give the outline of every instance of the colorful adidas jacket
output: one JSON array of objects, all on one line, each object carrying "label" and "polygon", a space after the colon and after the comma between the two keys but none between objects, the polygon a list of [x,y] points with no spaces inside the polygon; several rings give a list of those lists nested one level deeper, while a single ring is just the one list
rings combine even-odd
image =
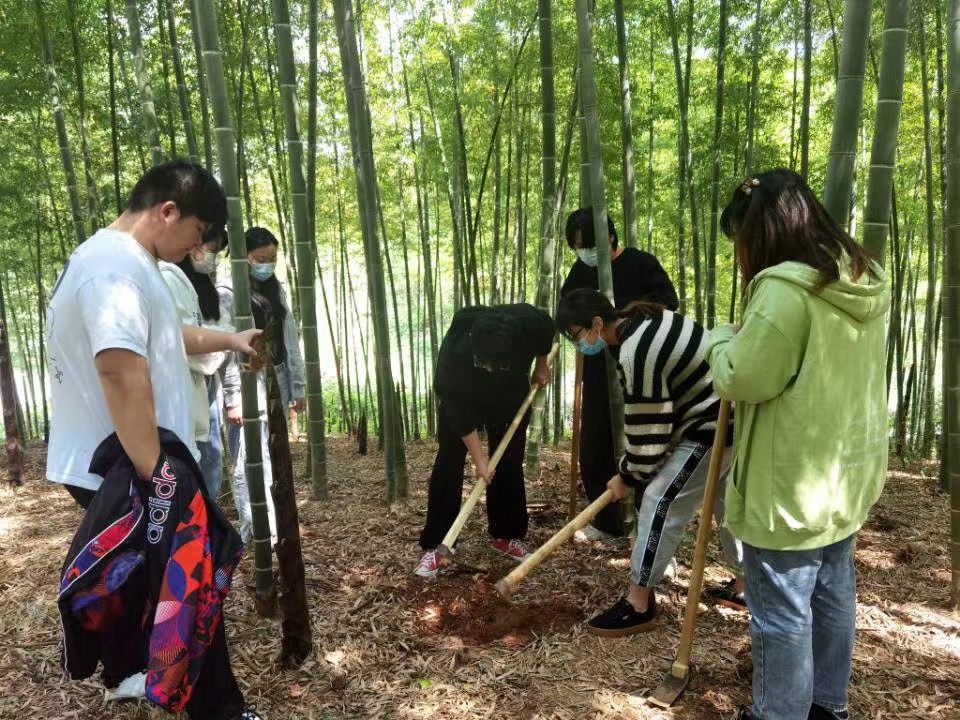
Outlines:
[{"label": "colorful adidas jacket", "polygon": [[[149,485],[138,477],[115,433],[102,442],[94,454],[89,471],[105,478],[74,537],[62,571],[58,599],[63,631],[62,666],[71,679],[89,678],[98,666],[101,642],[124,642],[150,648],[145,659],[147,699],[173,713],[184,709],[203,667],[206,651],[222,618],[222,605],[229,591],[232,575],[243,553],[241,540],[214,501],[210,502],[203,487],[200,470],[187,448],[169,431],[160,429],[161,455]],[[128,612],[142,616],[143,637],[119,638],[109,632],[116,620]],[[145,670],[143,666],[129,668],[129,675]]]}]

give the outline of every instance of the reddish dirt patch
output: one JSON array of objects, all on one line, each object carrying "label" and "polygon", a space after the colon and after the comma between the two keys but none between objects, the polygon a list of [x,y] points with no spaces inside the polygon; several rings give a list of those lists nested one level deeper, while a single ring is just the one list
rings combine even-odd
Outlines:
[{"label": "reddish dirt patch", "polygon": [[538,603],[511,604],[502,599],[490,585],[478,580],[457,583],[441,580],[437,584],[421,590],[420,619],[426,630],[431,633],[457,637],[466,645],[484,645],[500,641],[508,647],[522,647],[532,641],[535,636],[550,632],[562,632],[583,619],[582,609],[562,600],[551,599]]}]

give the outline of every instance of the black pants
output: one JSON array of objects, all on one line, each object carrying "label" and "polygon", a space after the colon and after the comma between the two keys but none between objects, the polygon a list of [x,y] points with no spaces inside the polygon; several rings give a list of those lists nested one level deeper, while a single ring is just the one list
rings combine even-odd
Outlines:
[{"label": "black pants", "polygon": [[[609,399],[605,373],[592,373],[588,376],[585,371],[582,393],[579,462],[582,484],[588,500],[592,502],[605,492],[607,483],[617,472],[611,425]],[[597,529],[613,535],[622,535],[624,530],[619,503],[611,503],[602,509],[590,523]]]},{"label": "black pants", "polygon": [[[439,445],[428,487],[428,503],[426,523],[420,537],[420,544],[424,551],[438,547],[460,511],[463,488],[463,476],[467,450],[462,440],[450,429],[441,408],[438,431]],[[522,539],[526,534],[528,525],[523,470],[526,428],[529,418],[528,414],[523,419],[495,470],[493,481],[487,489],[488,532],[492,537],[500,539]],[[485,423],[491,456],[499,444],[509,426],[511,421]]]},{"label": "black pants", "polygon": [[[225,631],[225,618],[222,617],[206,655],[203,666],[186,707],[186,713],[191,720],[232,720],[244,709],[244,701],[242,693],[232,672]],[[149,637],[143,632],[140,612],[126,612],[117,625],[104,634],[100,655],[103,668],[101,677],[106,687],[115,687],[124,679],[133,674],[146,671],[149,648]],[[88,508],[96,492],[70,485],[65,485],[69,493],[84,510]],[[131,642],[130,638],[137,638],[137,642]]]}]

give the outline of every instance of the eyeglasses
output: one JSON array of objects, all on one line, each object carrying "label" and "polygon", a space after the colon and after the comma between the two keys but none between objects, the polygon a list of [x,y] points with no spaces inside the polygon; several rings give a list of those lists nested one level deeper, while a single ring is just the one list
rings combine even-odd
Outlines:
[{"label": "eyeglasses", "polygon": [[582,327],[576,332],[569,336],[571,341],[575,343],[579,342],[586,334],[590,332],[591,328],[586,328]]}]

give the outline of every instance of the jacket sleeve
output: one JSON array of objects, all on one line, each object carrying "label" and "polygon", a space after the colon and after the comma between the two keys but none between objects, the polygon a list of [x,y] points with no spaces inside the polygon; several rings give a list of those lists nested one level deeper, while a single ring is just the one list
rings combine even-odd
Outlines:
[{"label": "jacket sleeve", "polygon": [[[200,310],[196,292],[192,286],[184,280],[180,270],[173,265],[163,262],[160,266],[161,275],[172,295],[182,325],[194,327],[202,327]],[[188,355],[187,360],[190,370],[206,376],[213,375],[224,361],[224,352],[213,352],[204,354]]]},{"label": "jacket sleeve", "polygon": [[[226,359],[222,367],[222,381],[225,407],[232,408],[239,406],[241,402],[240,385],[240,374],[238,357],[235,352],[226,353]],[[234,328],[234,306],[232,289],[224,286],[218,286],[217,290],[220,299],[221,317],[221,323]]]},{"label": "jacket sleeve", "polygon": [[581,261],[577,260],[571,268],[566,277],[560,289],[559,296],[563,297],[579,287],[577,277],[577,264]]},{"label": "jacket sleeve", "polygon": [[642,279],[645,286],[642,299],[654,301],[664,305],[668,310],[675,311],[679,308],[679,301],[673,283],[657,258],[649,253],[641,252],[640,259],[640,269],[637,276]]},{"label": "jacket sleeve", "polygon": [[782,394],[799,371],[803,356],[802,349],[810,321],[803,301],[792,292],[784,292],[778,287],[779,281],[772,279],[759,283],[745,309],[742,327],[738,330],[728,325],[712,330],[705,356],[711,370],[714,388],[720,397],[727,400],[756,404],[770,400]]},{"label": "jacket sleeve", "polygon": [[295,401],[305,398],[306,394],[304,363],[299,343],[299,337],[295,319],[285,292],[281,287],[281,300],[286,311],[283,324],[284,343],[287,353],[287,364],[291,380],[291,398]]}]

